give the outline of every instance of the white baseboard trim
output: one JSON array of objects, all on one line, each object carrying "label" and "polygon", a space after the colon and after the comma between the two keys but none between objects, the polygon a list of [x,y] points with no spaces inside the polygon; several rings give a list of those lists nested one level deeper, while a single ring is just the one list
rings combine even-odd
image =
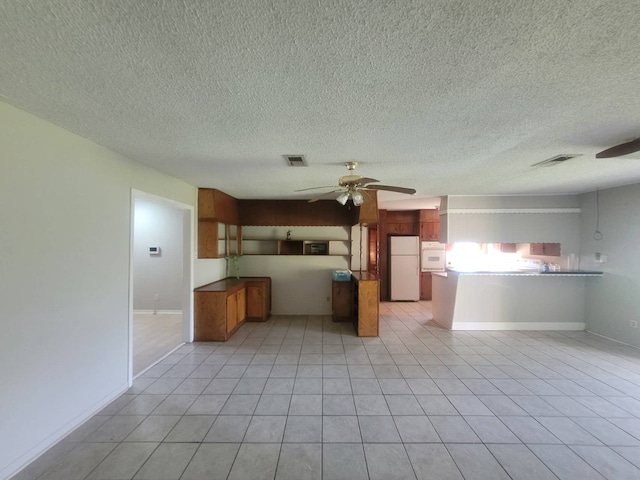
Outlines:
[{"label": "white baseboard trim", "polygon": [[136,314],[152,314],[150,315],[159,314],[181,314],[184,312],[181,310],[151,310],[141,309],[139,310],[134,310],[133,313]]},{"label": "white baseboard trim", "polygon": [[127,391],[129,386],[125,384],[103,398],[58,429],[46,438],[39,442],[33,447],[6,466],[0,469],[0,479],[10,478],[30,464],[49,449],[104,408],[114,400]]},{"label": "white baseboard trim", "polygon": [[587,325],[582,322],[453,322],[451,330],[530,330],[534,331],[537,330],[542,331],[546,330],[551,331],[584,331]]},{"label": "white baseboard trim", "polygon": [[134,376],[133,381],[142,375],[147,371],[158,364],[163,360],[185,345],[184,341],[162,357],[139,373]]},{"label": "white baseboard trim", "polygon": [[640,349],[640,347],[635,345],[624,342],[621,341],[589,330],[586,330],[587,332],[600,337],[611,341],[619,344],[637,349]]},{"label": "white baseboard trim", "polygon": [[431,323],[431,322],[436,324],[440,327],[444,329],[449,330],[449,328],[444,324],[438,321],[434,318],[432,318],[429,323]]}]

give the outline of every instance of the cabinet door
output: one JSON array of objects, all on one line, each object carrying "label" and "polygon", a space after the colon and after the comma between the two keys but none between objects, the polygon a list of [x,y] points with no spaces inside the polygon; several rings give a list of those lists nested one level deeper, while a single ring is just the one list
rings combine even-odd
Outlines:
[{"label": "cabinet door", "polygon": [[227,320],[226,330],[228,335],[236,327],[237,323],[237,293],[227,295],[226,302],[227,311],[227,315],[226,322]]},{"label": "cabinet door", "polygon": [[500,251],[504,253],[516,253],[517,251],[517,244],[515,243],[501,243],[500,246]]},{"label": "cabinet door", "polygon": [[340,282],[332,281],[332,315],[334,321],[343,321],[351,319],[352,303],[352,281],[344,282]]},{"label": "cabinet door", "polygon": [[544,253],[545,255],[550,256],[560,256],[561,254],[561,244],[559,243],[544,243],[543,245]]},{"label": "cabinet door", "polygon": [[387,223],[387,233],[393,235],[415,235],[417,234],[416,230],[418,227],[408,223]]},{"label": "cabinet door", "polygon": [[247,308],[247,318],[263,318],[265,314],[265,310],[264,289],[263,285],[247,285],[247,300],[246,304]]},{"label": "cabinet door", "polygon": [[533,255],[544,255],[544,244],[542,243],[530,243],[530,254]]},{"label": "cabinet door", "polygon": [[421,241],[439,241],[439,222],[425,222],[420,224],[420,235]]},{"label": "cabinet door", "polygon": [[246,318],[246,289],[243,288],[236,293],[237,299],[237,324],[244,322]]},{"label": "cabinet door", "polygon": [[533,255],[558,256],[560,256],[561,252],[561,243],[530,243],[530,254]]},{"label": "cabinet door", "polygon": [[420,300],[432,300],[432,274],[429,272],[421,272],[420,291]]}]

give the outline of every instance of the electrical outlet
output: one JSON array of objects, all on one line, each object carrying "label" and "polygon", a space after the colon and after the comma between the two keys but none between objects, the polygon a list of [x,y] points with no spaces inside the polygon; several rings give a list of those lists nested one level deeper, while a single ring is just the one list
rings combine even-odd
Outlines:
[{"label": "electrical outlet", "polygon": [[155,301],[159,301],[159,294],[155,293],[157,294],[154,294],[154,299]]},{"label": "electrical outlet", "polygon": [[630,322],[630,326],[633,328],[638,328],[638,321],[636,320],[631,320]]}]

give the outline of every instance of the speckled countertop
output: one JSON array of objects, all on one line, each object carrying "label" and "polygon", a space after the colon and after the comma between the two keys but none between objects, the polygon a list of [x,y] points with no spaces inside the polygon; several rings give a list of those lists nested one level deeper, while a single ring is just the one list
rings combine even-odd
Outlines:
[{"label": "speckled countertop", "polygon": [[450,269],[445,272],[436,272],[437,275],[446,275],[448,273],[452,273],[462,275],[483,275],[492,276],[496,275],[509,276],[536,276],[534,277],[551,276],[555,277],[562,276],[568,276],[572,277],[581,276],[587,276],[591,277],[604,275],[602,271],[565,270],[544,272],[533,270],[518,270],[496,271],[471,271]]}]

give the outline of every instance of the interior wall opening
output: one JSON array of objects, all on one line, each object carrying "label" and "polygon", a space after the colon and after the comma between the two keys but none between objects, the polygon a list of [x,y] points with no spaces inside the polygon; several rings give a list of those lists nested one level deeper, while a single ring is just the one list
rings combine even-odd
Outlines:
[{"label": "interior wall opening", "polygon": [[131,261],[131,340],[131,377],[134,378],[152,366],[185,342],[191,341],[192,319],[189,293],[191,289],[190,246],[191,240],[190,209],[170,201],[133,192],[133,209]]}]

